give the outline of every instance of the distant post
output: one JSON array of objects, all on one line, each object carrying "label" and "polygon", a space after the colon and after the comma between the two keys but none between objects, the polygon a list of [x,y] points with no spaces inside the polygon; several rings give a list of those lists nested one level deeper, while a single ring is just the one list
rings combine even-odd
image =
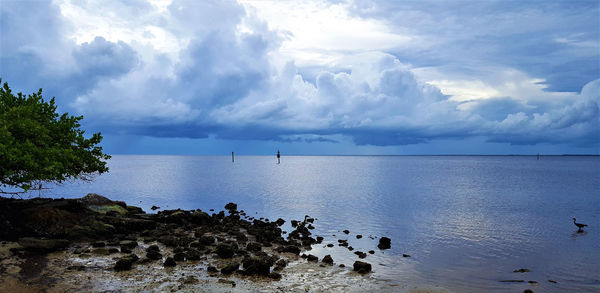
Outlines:
[{"label": "distant post", "polygon": [[232,159],[232,164],[234,161],[234,152],[231,153]]},{"label": "distant post", "polygon": [[280,152],[278,149],[277,154],[277,164],[280,164]]},{"label": "distant post", "polygon": [[540,154],[538,151],[537,156],[537,160],[540,160]]}]

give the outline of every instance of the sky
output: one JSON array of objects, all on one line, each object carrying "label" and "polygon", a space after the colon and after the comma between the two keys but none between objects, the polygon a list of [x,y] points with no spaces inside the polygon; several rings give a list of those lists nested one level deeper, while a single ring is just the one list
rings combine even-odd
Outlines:
[{"label": "sky", "polygon": [[372,1],[368,0],[328,1],[323,0],[305,1],[84,0],[28,1],[0,0],[0,78],[15,91],[31,93],[43,88],[45,98],[55,97],[60,111],[85,117],[82,124],[87,133],[102,132],[104,151],[110,154],[162,154],[225,155],[233,151],[241,155],[269,155],[280,149],[283,155],[532,154],[600,154],[600,1],[572,1]]}]

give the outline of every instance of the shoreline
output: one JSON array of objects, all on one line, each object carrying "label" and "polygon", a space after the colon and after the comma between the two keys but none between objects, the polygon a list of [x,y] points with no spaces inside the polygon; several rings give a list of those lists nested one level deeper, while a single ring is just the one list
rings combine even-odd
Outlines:
[{"label": "shoreline", "polygon": [[314,229],[315,220],[307,216],[302,220],[289,220],[295,229],[289,233],[280,228],[286,221],[249,217],[233,203],[226,204],[225,210],[211,215],[200,210],[188,211],[179,209],[162,211],[155,214],[147,214],[141,208],[93,194],[77,199],[12,199],[0,198],[0,209],[4,212],[0,217],[5,227],[0,234],[0,291],[23,292],[107,291],[112,290],[129,292],[146,291],[172,291],[195,292],[199,291],[272,292],[312,292],[333,291],[348,292],[373,290],[391,292],[450,292],[439,288],[402,288],[371,277],[371,264],[357,260],[353,266],[338,264],[333,260],[310,255],[311,246],[322,242],[322,237],[314,238],[310,230]]}]

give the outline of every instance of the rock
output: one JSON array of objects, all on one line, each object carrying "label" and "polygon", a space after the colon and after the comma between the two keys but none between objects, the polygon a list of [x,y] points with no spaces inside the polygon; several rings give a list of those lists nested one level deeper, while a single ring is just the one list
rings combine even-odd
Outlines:
[{"label": "rock", "polygon": [[236,285],[235,281],[224,279],[219,279],[218,282],[219,283],[231,285],[233,287],[237,286]]},{"label": "rock", "polygon": [[357,240],[358,239],[361,239],[363,236],[360,234],[356,235]]},{"label": "rock", "polygon": [[137,241],[127,240],[122,240],[124,241],[120,241],[119,244],[122,248],[124,246],[131,249],[132,249],[138,246],[138,245]]},{"label": "rock", "polygon": [[330,243],[325,246],[329,247],[333,247],[335,245]]},{"label": "rock", "polygon": [[162,254],[156,250],[147,250],[146,258],[153,260],[158,260],[162,259]]},{"label": "rock", "polygon": [[381,249],[387,249],[391,248],[391,239],[387,237],[381,237],[379,240],[378,248]]},{"label": "rock", "polygon": [[270,272],[268,276],[270,279],[279,280],[282,278],[282,275],[278,273],[274,272]]},{"label": "rock", "polygon": [[537,285],[539,283],[536,281],[530,281],[532,280],[528,281],[528,283],[533,285]]},{"label": "rock", "polygon": [[225,209],[229,211],[231,213],[237,211],[237,204],[231,202],[225,205]]},{"label": "rock", "polygon": [[526,281],[522,280],[501,280],[498,282],[513,283],[522,283]]},{"label": "rock", "polygon": [[525,293],[533,293],[533,291],[529,289],[526,289],[522,292]]},{"label": "rock", "polygon": [[186,253],[185,254],[185,258],[188,260],[197,261],[195,260],[200,260],[201,256],[200,252],[198,250],[194,249],[188,249]]},{"label": "rock", "polygon": [[161,208],[159,207],[154,205],[151,207],[151,211],[152,209],[153,211]]},{"label": "rock", "polygon": [[214,244],[215,240],[215,238],[211,236],[205,235],[203,235],[200,239],[200,243],[202,243],[204,245],[210,245]]},{"label": "rock", "polygon": [[291,245],[286,245],[288,246],[283,246],[276,249],[276,251],[280,252],[285,252],[292,253],[296,255],[299,255],[301,251],[299,247]]},{"label": "rock", "polygon": [[290,222],[292,227],[296,228],[297,226],[298,228],[298,221],[296,220],[291,220]]},{"label": "rock", "polygon": [[253,258],[247,258],[243,260],[243,275],[259,275],[266,276],[270,273],[270,269],[271,263],[269,259],[263,258],[257,258],[251,257]]},{"label": "rock", "polygon": [[110,253],[107,249],[103,248],[97,248],[92,250],[92,254],[97,255],[109,255]]},{"label": "rock", "polygon": [[404,254],[401,256],[406,257],[412,257],[408,254]]},{"label": "rock", "polygon": [[554,280],[548,280],[548,282],[552,283],[557,284],[558,282]]},{"label": "rock", "polygon": [[349,246],[346,248],[350,251],[353,251],[355,249],[351,246]]},{"label": "rock", "polygon": [[287,262],[286,260],[282,259],[278,260],[275,264],[277,268],[278,267],[282,268],[286,267],[288,263]]},{"label": "rock", "polygon": [[186,257],[185,253],[181,252],[179,252],[174,254],[173,259],[176,261],[184,261],[185,259],[185,255]]},{"label": "rock", "polygon": [[312,262],[318,262],[318,257],[314,255],[310,254],[307,257],[307,261]]},{"label": "rock", "polygon": [[216,267],[212,266],[208,266],[207,268],[207,272],[212,273],[217,273],[218,271]]},{"label": "rock", "polygon": [[367,254],[363,252],[359,251],[355,251],[357,252],[353,252],[358,256],[360,257],[358,258],[364,259],[362,258],[366,258]]},{"label": "rock", "polygon": [[20,238],[18,242],[24,249],[29,250],[45,252],[50,252],[65,249],[70,245],[70,241],[63,239],[41,239],[29,237]]},{"label": "rock", "polygon": [[136,254],[131,254],[129,255],[118,259],[114,267],[115,271],[122,271],[131,269],[133,263],[137,261],[139,258]]},{"label": "rock", "polygon": [[98,242],[94,242],[92,243],[92,247],[97,248],[101,247],[105,247],[106,246],[105,242],[99,241]]},{"label": "rock", "polygon": [[346,266],[343,264],[341,264],[337,267],[343,268]]},{"label": "rock", "polygon": [[216,248],[215,253],[221,258],[232,258],[235,253],[237,249],[237,244],[233,243],[219,243]]},{"label": "rock", "polygon": [[348,230],[343,230],[343,233],[348,234],[351,232]]},{"label": "rock", "polygon": [[229,265],[228,265],[221,269],[221,273],[224,274],[231,274],[239,269],[240,264],[238,263],[234,263]]},{"label": "rock", "polygon": [[167,257],[164,263],[163,264],[164,267],[172,267],[176,266],[176,262],[173,257]]},{"label": "rock", "polygon": [[519,273],[523,273],[530,272],[530,271],[529,269],[521,268],[522,269],[515,270],[512,272]]},{"label": "rock", "polygon": [[332,265],[333,264],[333,260],[331,256],[332,255],[327,255],[323,257],[322,262],[328,264]]},{"label": "rock", "polygon": [[246,249],[247,251],[251,251],[255,252],[257,251],[261,251],[261,247],[262,247],[259,243],[253,242],[251,242],[247,244]]},{"label": "rock", "polygon": [[355,261],[353,265],[353,270],[359,272],[357,273],[364,274],[370,272],[372,268],[371,269],[371,264],[365,262],[359,261]]},{"label": "rock", "polygon": [[275,222],[278,226],[282,226],[285,222],[286,221],[281,218],[278,218]]},{"label": "rock", "polygon": [[131,253],[132,251],[129,247],[123,246],[120,247],[120,252],[123,253]]},{"label": "rock", "polygon": [[321,236],[317,236],[316,239],[318,244],[323,243],[321,242],[325,239]]},{"label": "rock", "polygon": [[373,254],[376,252],[373,250],[369,250],[368,252],[369,254]]},{"label": "rock", "polygon": [[113,247],[108,249],[109,254],[119,253],[120,252],[118,248],[115,248]]},{"label": "rock", "polygon": [[153,245],[149,246],[146,250],[146,252],[154,251],[159,252],[160,250],[158,246],[159,245]]}]

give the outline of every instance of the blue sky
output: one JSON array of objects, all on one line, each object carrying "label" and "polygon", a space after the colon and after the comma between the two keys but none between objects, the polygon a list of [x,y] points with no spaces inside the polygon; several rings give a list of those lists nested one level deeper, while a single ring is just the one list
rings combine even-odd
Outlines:
[{"label": "blue sky", "polygon": [[42,87],[46,97],[56,97],[60,111],[85,116],[84,128],[104,133],[104,150],[113,154],[247,154],[273,154],[279,148],[285,154],[525,154],[600,153],[600,1],[181,1],[177,0],[83,1],[22,1],[0,0],[0,77],[15,90],[30,93]]}]

